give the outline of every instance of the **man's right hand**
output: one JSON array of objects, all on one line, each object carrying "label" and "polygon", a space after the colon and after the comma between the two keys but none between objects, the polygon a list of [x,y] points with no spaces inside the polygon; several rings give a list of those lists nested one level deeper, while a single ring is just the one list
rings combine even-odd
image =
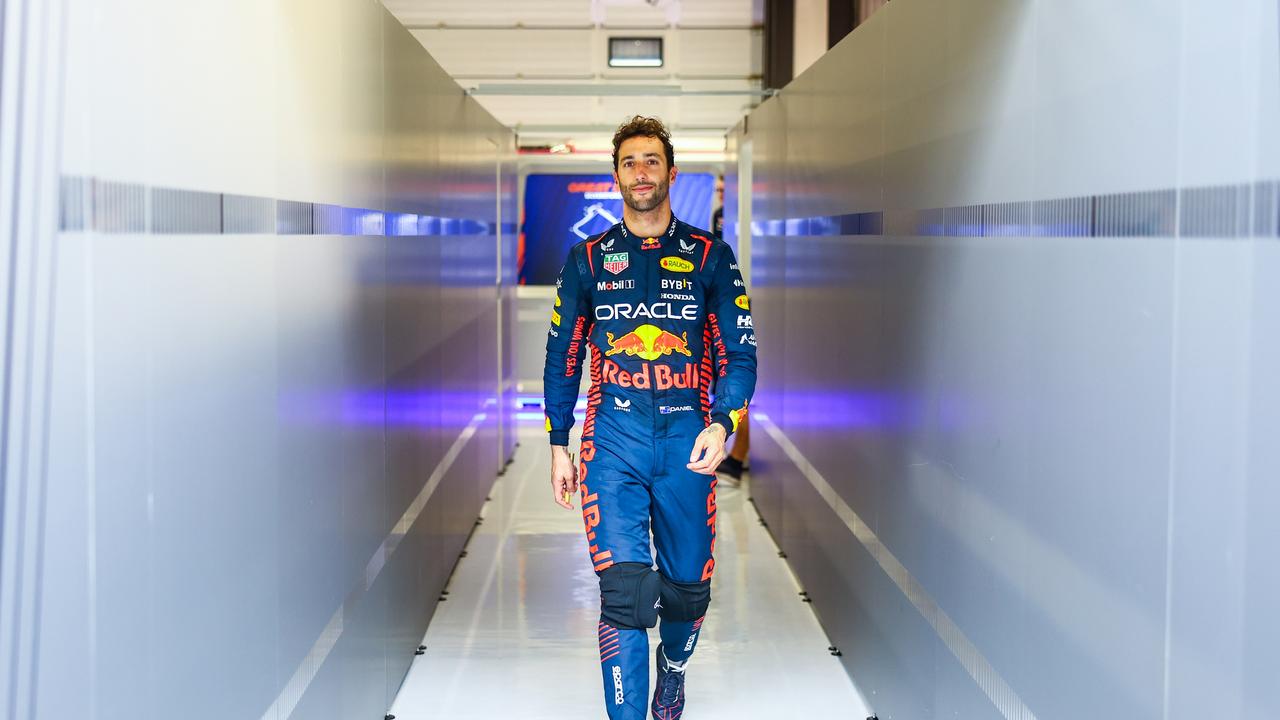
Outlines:
[{"label": "man's right hand", "polygon": [[570,510],[574,509],[572,502],[572,495],[578,491],[577,471],[567,447],[563,446],[552,445],[552,476],[551,481],[554,499],[556,503]]}]

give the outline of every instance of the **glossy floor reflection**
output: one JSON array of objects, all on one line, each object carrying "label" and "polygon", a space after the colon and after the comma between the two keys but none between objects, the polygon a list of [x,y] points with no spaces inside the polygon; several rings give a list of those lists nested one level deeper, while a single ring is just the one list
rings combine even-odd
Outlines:
[{"label": "glossy floor reflection", "polygon": [[[551,502],[549,484],[550,453],[540,423],[524,426],[514,464],[495,486],[483,518],[459,564],[425,637],[426,653],[416,658],[390,712],[399,720],[604,719],[595,636],[599,605],[596,581],[589,562],[579,513],[565,510]],[[717,562],[711,609],[689,671],[686,716],[689,720],[784,718],[860,720],[868,715],[840,663],[827,652],[828,641],[808,606],[798,599],[796,583],[749,502],[746,489],[722,488],[718,495]],[[651,647],[657,646],[657,631],[652,630]]]}]

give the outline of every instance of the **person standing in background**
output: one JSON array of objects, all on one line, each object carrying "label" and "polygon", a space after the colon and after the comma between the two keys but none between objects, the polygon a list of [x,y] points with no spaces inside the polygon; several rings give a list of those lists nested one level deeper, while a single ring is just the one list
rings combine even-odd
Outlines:
[{"label": "person standing in background", "polygon": [[717,177],[715,188],[715,197],[714,201],[715,205],[712,215],[711,224],[711,229],[714,236],[719,239],[723,239],[724,211],[724,175],[720,173]]}]

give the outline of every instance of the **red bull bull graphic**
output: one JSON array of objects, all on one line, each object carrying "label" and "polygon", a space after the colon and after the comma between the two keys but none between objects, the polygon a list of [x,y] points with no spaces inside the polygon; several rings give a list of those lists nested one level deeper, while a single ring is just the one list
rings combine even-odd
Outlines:
[{"label": "red bull bull graphic", "polygon": [[660,241],[656,238],[647,238],[642,242],[641,247],[642,250],[648,250],[659,249],[661,246]]},{"label": "red bull bull graphic", "polygon": [[644,324],[616,339],[611,332],[606,334],[610,349],[604,355],[610,356],[622,353],[632,356],[638,356],[646,360],[655,360],[661,357],[676,353],[692,357],[687,345],[687,332],[678,337],[670,332],[648,324]]},{"label": "red bull bull graphic", "polygon": [[677,352],[689,357],[691,357],[691,353],[688,348],[687,343],[687,332],[682,333],[679,338],[672,333],[664,330],[655,338],[652,345],[654,352],[665,356],[673,352]]}]

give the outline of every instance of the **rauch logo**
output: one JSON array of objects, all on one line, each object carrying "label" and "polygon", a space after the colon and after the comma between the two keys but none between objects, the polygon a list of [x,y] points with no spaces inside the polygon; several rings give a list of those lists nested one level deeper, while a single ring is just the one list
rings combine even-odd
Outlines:
[{"label": "rauch logo", "polygon": [[694,267],[692,263],[682,258],[676,257],[663,257],[659,263],[662,268],[675,272],[687,273],[692,271]]}]

